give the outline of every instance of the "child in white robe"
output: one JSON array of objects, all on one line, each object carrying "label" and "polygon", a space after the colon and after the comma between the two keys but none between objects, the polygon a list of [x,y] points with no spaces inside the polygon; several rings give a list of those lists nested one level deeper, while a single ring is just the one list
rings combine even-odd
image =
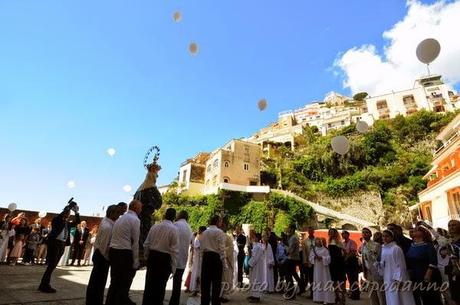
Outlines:
[{"label": "child in white robe", "polygon": [[265,262],[265,246],[261,242],[261,234],[255,233],[251,236],[253,248],[252,246],[251,256],[249,260],[250,272],[249,271],[250,285],[250,295],[248,298],[249,303],[255,303],[260,301],[260,298],[264,288],[266,270],[265,272],[266,265]]},{"label": "child in white robe", "polygon": [[394,232],[387,230],[383,230],[383,236],[384,244],[382,248],[381,259],[379,265],[379,271],[384,279],[384,283],[386,302],[387,305],[415,305],[415,301],[413,295],[410,285],[409,277],[406,266],[404,254],[401,248],[394,242]]},{"label": "child in white robe", "polygon": [[275,262],[271,245],[267,242],[264,243],[265,249],[265,258],[264,256],[266,268],[265,269],[265,283],[264,287],[265,291],[269,293],[273,293],[275,291],[274,274],[273,270],[275,263]]},{"label": "child in white robe", "polygon": [[317,303],[330,304],[335,304],[335,295],[333,281],[332,283],[329,267],[331,260],[330,254],[328,249],[324,245],[326,241],[319,238],[315,238],[315,246],[311,248],[309,259],[310,263],[314,266],[313,283],[313,301]]}]

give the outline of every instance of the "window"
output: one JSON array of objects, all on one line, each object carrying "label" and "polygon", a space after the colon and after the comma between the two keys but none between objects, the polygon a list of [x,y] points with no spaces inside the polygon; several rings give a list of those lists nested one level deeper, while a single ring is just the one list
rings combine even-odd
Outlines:
[{"label": "window", "polygon": [[244,169],[245,171],[249,171],[249,164],[248,163],[244,163]]},{"label": "window", "polygon": [[460,216],[460,187],[458,187],[453,189],[448,192],[448,196],[450,215],[453,216],[458,217],[459,214]]},{"label": "window", "polygon": [[224,162],[224,167],[228,168],[229,166],[229,162],[227,161]]},{"label": "window", "polygon": [[345,125],[345,121],[343,119],[341,122],[341,125]]},{"label": "window", "polygon": [[381,101],[377,101],[376,105],[378,110],[384,110],[388,108],[387,101],[385,100],[379,100]]},{"label": "window", "polygon": [[182,183],[185,183],[187,179],[187,170],[184,170],[183,173],[182,179]]},{"label": "window", "polygon": [[428,203],[424,203],[421,205],[422,215],[423,219],[432,222],[432,215],[431,210],[432,212],[431,202],[426,202]]},{"label": "window", "polygon": [[219,164],[219,160],[217,158],[215,161],[214,159],[213,166],[215,168],[217,168]]},{"label": "window", "polygon": [[207,172],[210,172],[211,170],[211,165],[208,165],[207,170]]},{"label": "window", "polygon": [[223,177],[223,182],[225,183],[229,183],[230,182],[230,178],[228,177]]}]

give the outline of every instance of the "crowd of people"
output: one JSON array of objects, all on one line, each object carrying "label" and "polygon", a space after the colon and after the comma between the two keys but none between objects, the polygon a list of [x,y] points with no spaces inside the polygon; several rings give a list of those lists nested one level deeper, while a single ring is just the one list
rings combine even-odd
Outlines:
[{"label": "crowd of people", "polygon": [[[139,215],[142,210],[142,202],[134,200],[129,205],[122,203],[110,206],[98,229],[89,231],[84,221],[80,222],[77,204],[69,205],[46,227],[42,225],[39,219],[29,226],[26,218],[20,214],[13,218],[8,214],[0,224],[3,236],[1,247],[2,260],[14,265],[21,256],[24,263],[43,263],[43,252],[47,252],[47,268],[39,287],[40,291],[50,293],[57,291],[50,285],[52,273],[61,259],[67,246],[71,245],[73,255],[70,260],[71,265],[92,257],[93,267],[86,294],[86,304],[104,304],[104,292],[109,272],[111,276],[109,289],[105,301],[106,305],[135,304],[129,297],[129,291],[137,270],[147,267],[142,305],[163,304],[167,282],[172,276],[173,284],[169,305],[180,304],[183,279],[190,297],[199,297],[202,305],[218,305],[230,301],[234,291],[248,291],[248,303],[259,303],[265,294],[279,293],[282,299],[291,300],[302,294],[321,304],[345,304],[347,299],[358,300],[364,292],[369,294],[369,304],[374,305],[422,305],[460,304],[459,282],[460,270],[460,221],[451,220],[447,231],[440,229],[435,230],[422,221],[409,231],[409,237],[404,236],[402,227],[391,223],[381,232],[375,229],[362,228],[360,240],[352,239],[347,230],[328,229],[327,238],[311,227],[299,234],[295,226],[291,226],[279,236],[269,230],[258,232],[251,230],[245,234],[241,228],[230,228],[225,220],[215,214],[210,218],[208,227],[200,227],[196,234],[191,231],[186,212],[167,209],[161,222],[152,226],[145,240],[140,242],[140,224]],[[70,210],[75,211],[75,218],[70,218]]]},{"label": "crowd of people", "polygon": [[[25,213],[21,212],[14,216],[10,213],[5,214],[0,222],[0,263],[12,265],[20,264],[29,265],[37,264],[42,265],[46,264],[48,235],[52,228],[51,223],[45,223],[41,218],[37,218],[31,225]],[[78,266],[91,264],[91,259],[93,251],[93,245],[96,239],[98,227],[94,226],[90,231],[87,227],[86,222],[84,221],[74,226],[70,227],[70,243],[66,249],[60,265],[74,265],[76,260]]]}]

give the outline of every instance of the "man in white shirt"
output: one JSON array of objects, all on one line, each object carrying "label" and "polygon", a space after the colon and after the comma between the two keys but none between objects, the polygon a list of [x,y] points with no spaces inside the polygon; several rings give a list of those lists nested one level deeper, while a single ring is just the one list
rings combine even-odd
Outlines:
[{"label": "man in white shirt", "polygon": [[145,258],[148,258],[144,292],[143,299],[143,305],[162,305],[164,299],[167,282],[172,272],[174,274],[176,269],[179,250],[179,237],[178,230],[172,221],[176,218],[176,209],[170,208],[166,210],[163,222],[152,226],[144,243],[144,252]]},{"label": "man in white shirt", "polygon": [[120,214],[118,205],[112,205],[107,208],[106,215],[102,220],[99,226],[96,240],[94,244],[94,253],[92,259],[93,263],[93,267],[86,291],[86,305],[103,305],[104,291],[107,280],[110,265],[109,258],[109,249],[114,223],[119,217]]},{"label": "man in white shirt", "polygon": [[109,255],[111,270],[111,281],[105,305],[123,305],[132,303],[129,298],[129,292],[133,274],[139,267],[139,247],[140,221],[138,216],[142,209],[142,203],[137,200],[133,200],[129,206],[129,211],[118,219],[113,226],[112,235],[110,246]]},{"label": "man in white shirt", "polygon": [[[215,215],[210,218],[208,229],[203,232],[201,239],[201,249],[203,254],[201,274],[201,305],[209,305],[212,299],[212,305],[220,305],[221,303],[220,296],[223,270],[227,268],[226,263],[225,245],[226,237],[225,233],[220,229],[217,226],[221,224],[221,220],[219,216]],[[212,289],[212,298],[211,296],[211,287]]]},{"label": "man in white shirt", "polygon": [[179,305],[180,303],[181,290],[182,278],[187,264],[189,252],[190,245],[193,240],[193,233],[190,226],[187,222],[188,218],[188,213],[183,210],[178,213],[176,220],[174,224],[178,231],[179,241],[179,250],[176,270],[174,274],[172,294],[170,300],[169,305]]}]

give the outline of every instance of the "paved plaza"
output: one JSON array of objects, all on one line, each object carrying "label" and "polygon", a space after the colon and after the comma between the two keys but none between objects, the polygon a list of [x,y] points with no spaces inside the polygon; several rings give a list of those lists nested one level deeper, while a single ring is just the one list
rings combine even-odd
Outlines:
[{"label": "paved plaza", "polygon": [[[45,268],[44,266],[24,266],[20,265],[14,266],[0,265],[0,305],[13,304],[64,305],[77,305],[85,304],[85,295],[86,287],[91,271],[91,267],[66,267],[56,269],[53,277],[52,284],[58,291],[56,294],[45,294],[37,291],[38,284]],[[263,297],[261,304],[278,304],[282,303],[295,305],[300,304],[310,305],[315,303],[305,297],[299,297],[293,301],[285,301],[281,295],[277,294],[271,294]],[[141,304],[145,277],[145,270],[140,270],[136,275],[131,292],[131,298],[139,305]],[[247,304],[246,297],[248,296],[246,292],[239,291],[234,293],[231,301],[227,304]],[[355,305],[368,304],[367,299],[356,301],[347,300],[347,304]],[[172,282],[169,280],[165,303],[168,304]],[[187,304],[188,294],[182,293],[181,304]]]}]

